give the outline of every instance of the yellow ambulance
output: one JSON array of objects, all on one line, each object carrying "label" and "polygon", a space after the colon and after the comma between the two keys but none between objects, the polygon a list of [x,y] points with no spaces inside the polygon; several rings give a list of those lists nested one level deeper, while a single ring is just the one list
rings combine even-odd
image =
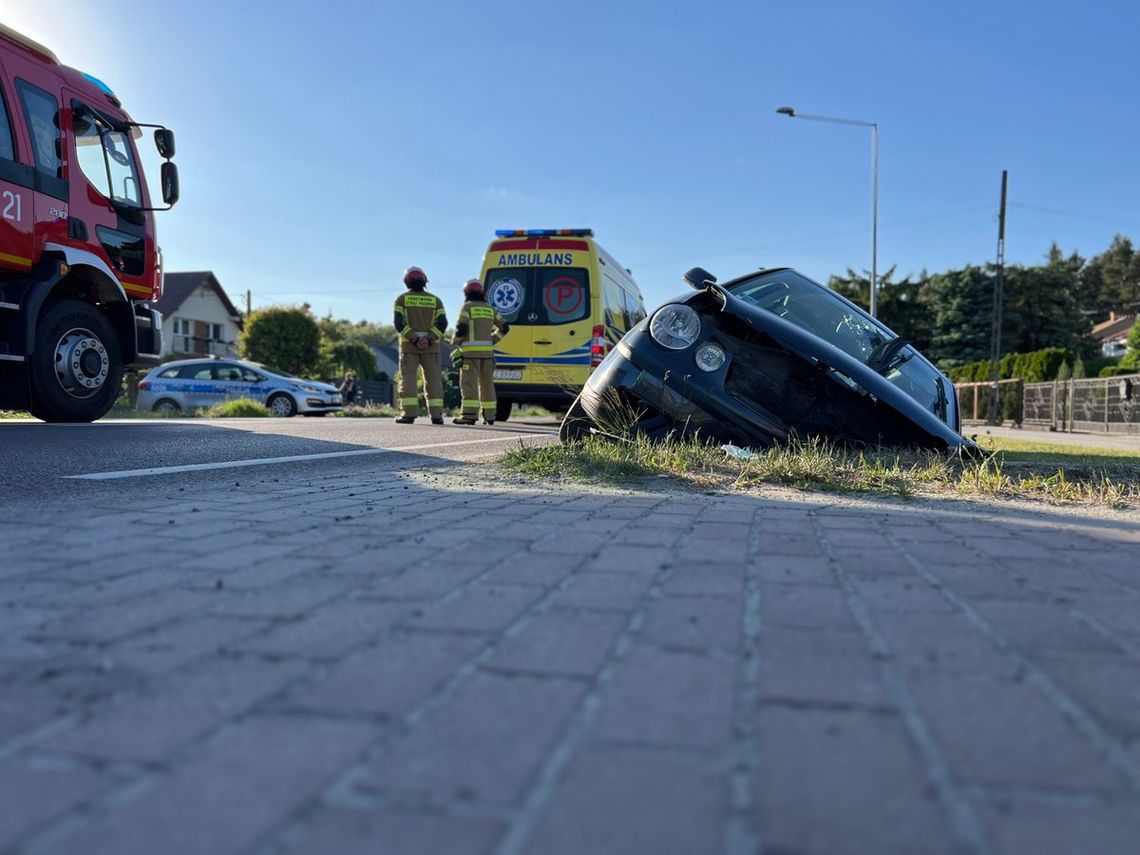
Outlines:
[{"label": "yellow ambulance", "polygon": [[556,411],[568,408],[591,373],[623,335],[646,316],[643,298],[628,269],[621,265],[594,241],[592,229],[498,230],[485,255],[481,273],[488,301],[509,322],[509,332],[496,346],[495,386],[498,403],[496,419],[505,422],[514,403],[542,405]]}]

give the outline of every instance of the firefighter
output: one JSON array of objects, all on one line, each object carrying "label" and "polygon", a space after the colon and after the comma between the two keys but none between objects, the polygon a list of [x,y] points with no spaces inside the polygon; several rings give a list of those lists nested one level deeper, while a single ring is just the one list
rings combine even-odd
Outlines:
[{"label": "firefighter", "polygon": [[394,325],[400,339],[399,363],[400,373],[398,392],[401,414],[395,421],[401,424],[412,424],[420,411],[420,400],[417,389],[418,375],[422,368],[428,407],[433,424],[443,424],[443,392],[440,361],[440,343],[445,335],[448,324],[442,300],[426,291],[427,277],[423,270],[417,267],[410,267],[404,273],[404,283],[408,291],[396,297],[394,312]]},{"label": "firefighter", "polygon": [[485,424],[494,424],[496,414],[496,398],[493,380],[494,365],[494,345],[507,333],[509,326],[498,312],[486,302],[483,284],[479,279],[470,279],[464,286],[465,303],[460,311],[452,341],[456,348],[452,354],[452,362],[459,372],[462,398],[462,415],[454,420],[454,424],[475,425],[481,407]]}]

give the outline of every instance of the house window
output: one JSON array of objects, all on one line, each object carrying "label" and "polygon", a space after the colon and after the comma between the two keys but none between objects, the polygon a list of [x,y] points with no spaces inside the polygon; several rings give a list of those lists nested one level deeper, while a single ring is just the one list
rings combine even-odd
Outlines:
[{"label": "house window", "polygon": [[189,320],[181,318],[176,318],[174,321],[174,335],[190,335],[191,333]]},{"label": "house window", "polygon": [[222,334],[222,325],[218,323],[212,323],[207,325],[208,333],[208,337],[211,341],[215,341],[219,342],[223,341]]}]

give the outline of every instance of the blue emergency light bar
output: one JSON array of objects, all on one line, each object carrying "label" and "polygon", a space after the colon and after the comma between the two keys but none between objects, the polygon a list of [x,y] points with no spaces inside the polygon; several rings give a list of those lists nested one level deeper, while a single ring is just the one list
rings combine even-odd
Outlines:
[{"label": "blue emergency light bar", "polygon": [[494,231],[497,237],[529,237],[552,236],[566,236],[593,237],[593,229],[586,228],[582,229],[502,229]]},{"label": "blue emergency light bar", "polygon": [[116,97],[114,93],[107,84],[95,77],[87,73],[83,73],[83,77],[90,82],[106,94],[112,97]]}]

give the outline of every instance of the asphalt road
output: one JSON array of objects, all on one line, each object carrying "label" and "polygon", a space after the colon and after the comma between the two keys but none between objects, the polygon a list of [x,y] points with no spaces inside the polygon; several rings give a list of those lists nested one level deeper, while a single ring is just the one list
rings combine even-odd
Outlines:
[{"label": "asphalt road", "polygon": [[558,431],[554,421],[512,422],[491,427],[434,426],[425,418],[412,425],[398,425],[391,419],[255,419],[107,420],[87,425],[51,425],[38,422],[0,422],[0,508],[13,504],[26,508],[28,503],[78,495],[86,497],[103,496],[158,485],[169,486],[172,478],[203,487],[254,473],[259,477],[304,474],[333,474],[349,468],[400,468],[444,461],[470,461],[494,455],[518,441],[546,441]]}]

